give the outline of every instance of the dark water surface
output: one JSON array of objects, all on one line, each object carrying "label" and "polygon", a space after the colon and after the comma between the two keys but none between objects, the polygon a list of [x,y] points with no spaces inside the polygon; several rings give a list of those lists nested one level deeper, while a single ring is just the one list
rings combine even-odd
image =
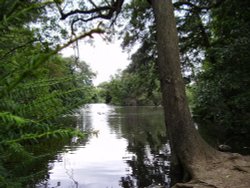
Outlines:
[{"label": "dark water surface", "polygon": [[164,124],[162,108],[158,107],[119,107],[102,104],[90,104],[81,109],[81,112],[78,118],[78,128],[84,131],[94,130],[99,133],[90,136],[84,141],[77,143],[77,139],[73,139],[70,145],[64,146],[63,152],[58,152],[56,159],[48,164],[50,169],[47,181],[39,184],[35,187],[90,188],[115,188],[119,187],[130,188],[149,187],[155,185],[161,185],[168,188],[169,180],[168,176],[169,172],[169,162],[170,152]]}]

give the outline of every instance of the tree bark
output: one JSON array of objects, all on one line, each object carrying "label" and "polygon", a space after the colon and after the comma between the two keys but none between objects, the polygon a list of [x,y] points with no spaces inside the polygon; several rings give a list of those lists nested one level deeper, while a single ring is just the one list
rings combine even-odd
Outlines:
[{"label": "tree bark", "polygon": [[[160,73],[161,87],[163,98],[163,104],[165,116],[165,121],[170,141],[172,159],[171,163],[172,169],[171,184],[175,184],[175,188],[189,187],[200,188],[210,188],[208,187],[222,188],[235,187],[246,188],[250,188],[250,157],[246,157],[236,154],[221,153],[208,145],[200,136],[194,126],[189,109],[185,93],[185,88],[181,73],[178,43],[178,38],[173,7],[171,0],[152,0],[151,2],[155,16],[156,22],[158,60],[158,64]],[[178,182],[187,182],[185,183],[176,183]]]},{"label": "tree bark", "polygon": [[156,21],[157,40],[158,60],[158,64],[160,72],[161,87],[163,98],[163,104],[165,116],[165,121],[169,136],[172,155],[172,168],[175,172],[172,171],[172,183],[176,183],[176,181],[182,181],[184,178],[193,177],[193,167],[202,163],[207,160],[211,159],[217,155],[217,151],[204,142],[195,128],[191,117],[185,93],[185,86],[182,78],[180,64],[178,41],[178,38],[173,8],[171,0],[153,0],[151,1]]}]

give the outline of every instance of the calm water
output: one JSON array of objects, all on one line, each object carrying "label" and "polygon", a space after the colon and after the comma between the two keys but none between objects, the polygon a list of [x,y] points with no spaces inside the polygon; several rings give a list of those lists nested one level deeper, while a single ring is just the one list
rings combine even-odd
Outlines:
[{"label": "calm water", "polygon": [[81,112],[78,118],[78,128],[84,131],[94,130],[99,133],[90,136],[84,141],[73,139],[69,145],[64,146],[63,150],[59,151],[55,159],[48,164],[50,170],[46,181],[44,181],[35,187],[39,187],[92,188],[113,188],[122,187],[126,188],[147,187],[154,185],[162,185],[167,188],[169,184],[168,172],[169,174],[169,160],[170,154],[169,147],[163,120],[162,108],[152,107],[117,107],[104,104],[90,104],[81,109]]}]

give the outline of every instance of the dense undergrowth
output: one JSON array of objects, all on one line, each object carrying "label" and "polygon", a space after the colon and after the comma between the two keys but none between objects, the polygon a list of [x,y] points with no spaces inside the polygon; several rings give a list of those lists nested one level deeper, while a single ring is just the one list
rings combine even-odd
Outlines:
[{"label": "dense undergrowth", "polygon": [[51,157],[50,153],[44,154],[30,150],[31,146],[40,145],[47,142],[52,139],[67,138],[74,136],[83,137],[85,134],[75,130],[71,124],[62,124],[58,119],[65,115],[74,113],[74,110],[91,100],[93,87],[91,80],[94,75],[91,71],[86,63],[82,62],[75,58],[64,58],[56,52],[60,47],[55,48],[50,46],[47,42],[43,41],[37,30],[30,27],[45,11],[44,7],[46,3],[36,3],[29,1],[25,2],[17,1],[1,1],[0,6],[0,105],[0,187],[25,187],[25,185],[40,176],[39,164]]}]

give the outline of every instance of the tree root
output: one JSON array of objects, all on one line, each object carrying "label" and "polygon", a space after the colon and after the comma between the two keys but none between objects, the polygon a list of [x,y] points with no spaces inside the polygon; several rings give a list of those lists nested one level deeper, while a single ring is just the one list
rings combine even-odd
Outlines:
[{"label": "tree root", "polygon": [[178,183],[172,188],[218,188],[213,185],[208,184],[204,182],[197,180],[193,180],[187,183]]},{"label": "tree root", "polygon": [[194,176],[192,180],[188,182],[184,183],[178,183],[173,186],[173,188],[250,188],[250,157],[242,156],[238,154],[230,154],[222,154],[219,159],[210,161],[205,163],[200,163],[199,165],[195,165],[191,170],[195,170],[190,173]]}]

